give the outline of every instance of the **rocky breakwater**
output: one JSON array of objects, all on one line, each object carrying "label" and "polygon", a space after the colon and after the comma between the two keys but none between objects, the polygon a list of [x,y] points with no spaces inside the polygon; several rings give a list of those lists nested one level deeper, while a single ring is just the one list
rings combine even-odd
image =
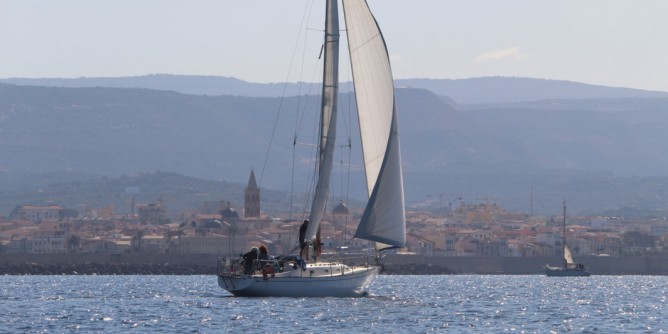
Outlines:
[{"label": "rocky breakwater", "polygon": [[[51,264],[35,263],[5,263],[0,265],[0,275],[216,275],[216,265],[190,264],[150,263],[137,264],[133,263],[55,263]],[[442,266],[427,264],[386,264],[380,274],[387,275],[434,275],[455,274],[452,270]]]},{"label": "rocky breakwater", "polygon": [[381,273],[385,275],[444,275],[455,274],[454,271],[446,267],[437,265],[429,264],[385,264]]},{"label": "rocky breakwater", "polygon": [[33,263],[6,263],[0,264],[0,275],[214,275],[216,272],[216,265],[190,264],[151,263],[136,264],[134,263],[55,263],[51,264]]}]

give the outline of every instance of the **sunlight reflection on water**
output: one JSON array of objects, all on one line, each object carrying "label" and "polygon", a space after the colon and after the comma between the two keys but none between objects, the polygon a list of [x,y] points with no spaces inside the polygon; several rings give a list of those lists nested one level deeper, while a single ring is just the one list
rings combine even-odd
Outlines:
[{"label": "sunlight reflection on water", "polygon": [[218,287],[214,276],[1,276],[0,327],[7,331],[50,332],[76,331],[121,332],[129,330],[141,332],[183,332],[234,332],[243,331],[280,333],[321,331],[328,332],[362,331],[372,333],[416,333],[445,330],[460,332],[499,332],[503,331],[537,333],[573,331],[580,332],[653,332],[668,330],[666,298],[668,282],[663,276],[594,276],[587,278],[549,278],[542,276],[488,276],[461,275],[457,276],[378,276],[367,298],[234,298]]}]

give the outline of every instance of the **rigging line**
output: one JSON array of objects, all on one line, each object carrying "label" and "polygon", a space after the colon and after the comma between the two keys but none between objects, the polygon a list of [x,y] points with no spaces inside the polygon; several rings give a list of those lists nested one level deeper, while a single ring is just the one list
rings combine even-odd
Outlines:
[{"label": "rigging line", "polygon": [[312,143],[308,143],[300,142],[296,141],[296,137],[295,140],[293,144],[297,145],[297,144],[301,146],[313,147],[317,147],[319,145]]},{"label": "rigging line", "polygon": [[[352,130],[348,130],[347,129],[349,145],[348,156],[347,181],[346,191],[346,202],[348,206],[348,210],[350,210],[350,189],[351,177],[352,153],[351,136]],[[351,92],[351,86],[350,73],[348,73],[348,79],[347,83],[348,87],[347,101],[348,105],[348,128],[352,129],[352,97],[354,96]],[[347,228],[348,221],[351,214],[346,214],[344,226]],[[346,230],[344,228],[344,239]]]},{"label": "rigging line", "polygon": [[[348,112],[349,116],[344,113],[339,113],[342,115],[343,119],[342,123],[343,123],[345,131],[346,137],[347,137],[349,142],[351,141],[351,132],[352,134],[351,125],[351,111],[352,113],[350,106],[350,92],[349,92],[345,95],[347,95],[348,105]],[[341,96],[341,94],[338,95]]]},{"label": "rigging line", "polygon": [[[292,157],[291,176],[290,197],[290,202],[289,213],[288,217],[291,222],[292,219],[293,207],[294,195],[293,197],[294,191],[294,185],[295,179],[294,175],[296,156],[296,151],[294,147],[295,146],[293,143]],[[295,137],[295,141],[296,143],[296,139]]]},{"label": "rigging line", "polygon": [[262,183],[264,174],[268,160],[271,148],[276,131],[279,118],[283,103],[284,102],[290,74],[293,66],[298,45],[301,35],[302,27],[304,27],[304,24],[308,7],[308,5],[304,10],[300,27],[291,58],[287,76],[283,86],[283,90],[281,96],[271,135],[270,134],[269,146],[267,150],[263,164],[259,182],[258,187],[260,187]]},{"label": "rigging line", "polygon": [[[350,193],[351,173],[351,165],[352,147],[351,147],[348,152],[348,160],[347,179],[347,183],[346,202],[348,206],[348,210],[350,210],[350,203],[349,205],[350,197]],[[344,226],[347,226],[348,220],[350,216],[349,214],[346,214],[345,223],[347,224]]]},{"label": "rigging line", "polygon": [[[352,99],[354,95],[354,87],[352,83],[351,75],[351,71],[346,71],[347,81],[346,79],[345,85],[347,86],[346,93],[346,98],[348,110],[346,118],[346,113],[341,113],[344,118],[343,125],[344,123],[346,135],[350,144],[351,139],[352,129]],[[349,54],[348,56],[348,64],[351,64]],[[347,38],[347,30],[338,30],[341,31],[346,31],[346,40]],[[341,96],[341,92],[339,89],[339,96]]]},{"label": "rigging line", "polygon": [[[306,100],[303,104],[300,112],[298,112],[293,141],[293,154],[295,157],[295,163],[292,170],[293,186],[295,182],[294,177],[296,162],[296,144],[312,147],[311,152],[309,156],[313,158],[317,156],[318,150],[318,144],[306,144],[298,142],[298,137],[302,126],[304,122],[312,95],[312,91],[314,86],[314,80],[318,72],[320,60],[318,60],[311,76],[311,78],[306,95]],[[305,215],[309,202],[310,196],[314,191],[314,187],[316,175],[315,168],[312,168],[311,161],[314,159],[309,159],[309,165],[307,166],[307,170],[312,170],[313,172],[312,176],[305,185],[304,192],[305,196],[304,201],[304,205],[302,211],[302,215]],[[317,136],[319,131],[316,125],[311,128],[316,129],[313,137]],[[291,197],[294,196],[294,186],[291,190]],[[315,138],[312,138],[312,143],[315,143]]]},{"label": "rigging line", "polygon": [[[315,191],[315,186],[317,178],[317,171],[314,165],[318,160],[319,144],[300,144],[311,148],[308,161],[308,164],[306,168],[307,171],[312,171],[312,174],[307,178],[308,182],[306,182],[304,190],[304,199],[302,211],[302,215],[305,216],[310,205],[310,201],[313,197],[312,195]],[[317,126],[319,122],[319,118],[316,117],[313,121],[315,122],[315,126],[310,127],[313,129],[311,142],[314,143],[319,133],[319,127]],[[301,116],[298,127],[300,129],[304,122],[308,107],[308,102],[303,105]],[[318,66],[316,66],[312,75],[312,78],[307,95],[307,102],[311,97],[311,90],[314,88],[313,79],[316,75]],[[296,136],[295,139],[295,144],[299,143]],[[296,133],[300,133],[299,129]],[[296,145],[294,147],[296,151]]]},{"label": "rigging line", "polygon": [[[304,193],[305,194],[304,203],[302,214],[305,215],[311,198],[314,191],[317,176],[317,172],[315,168],[312,168],[311,162],[315,159],[317,162],[319,144],[311,144],[312,149],[310,154],[309,165],[307,166],[307,170],[312,170],[313,174],[305,186]],[[294,141],[297,143],[297,137],[303,124],[312,95],[313,97],[312,91],[314,86],[315,78],[319,72],[320,68],[320,59],[318,59],[312,73],[309,88],[306,94],[306,100],[302,108],[298,124],[296,126],[295,137]],[[319,133],[319,126],[313,126],[314,131],[312,134],[312,142],[315,143]],[[317,117],[314,122],[320,122]],[[293,150],[295,150],[296,146],[293,146]],[[293,173],[294,175],[294,168]]]},{"label": "rigging line", "polygon": [[[305,62],[307,45],[308,33],[308,24],[310,21],[313,8],[313,2],[311,2],[311,6],[310,8],[305,30],[306,32],[304,35],[304,42],[302,46],[301,63],[300,69],[298,86],[297,103],[297,112],[295,120],[295,138],[297,135],[298,129],[299,111],[301,107],[302,89],[304,81],[303,79],[304,75]],[[306,100],[304,103],[307,104],[308,102],[308,94]],[[312,82],[309,86],[309,93],[311,88]]]},{"label": "rigging line", "polygon": [[[347,144],[338,145],[340,150],[340,166],[341,164],[340,174],[341,182],[339,183],[340,187],[340,192],[339,196],[342,198],[346,197],[346,205],[349,205],[347,196],[348,195],[344,196],[344,189],[349,195],[350,189],[350,179],[349,181],[351,159],[350,161],[352,147],[351,140],[351,119],[350,97],[350,93],[346,94],[348,103],[348,115],[345,113],[339,113],[343,118],[341,123],[343,123],[345,129],[347,140]],[[344,174],[346,169],[343,156],[343,148],[348,147],[349,156],[348,157],[348,165],[347,169],[348,173],[348,182],[344,184],[343,180],[345,179]],[[350,83],[348,82],[345,84],[350,85]],[[341,97],[342,93],[338,95]]]},{"label": "rigging line", "polygon": [[358,46],[350,51],[350,53],[356,52],[361,48],[365,46],[381,36],[381,34],[380,33],[376,33],[363,42],[358,44]]},{"label": "rigging line", "polygon": [[295,137],[297,137],[301,129],[302,123],[303,125],[304,118],[307,112],[307,108],[312,96],[312,92],[314,85],[314,80],[318,72],[320,64],[320,60],[318,60],[312,74],[308,90],[306,94],[306,100],[303,105],[300,115],[299,120],[295,126]]},{"label": "rigging line", "polygon": [[[311,177],[307,178],[309,179],[305,192],[304,215],[306,215],[306,211],[309,206],[309,202],[312,198],[311,194],[314,194],[317,182],[318,175],[318,171],[316,167],[319,165],[319,145],[311,145],[311,150],[309,162],[308,169],[312,171]],[[313,126],[312,141],[315,142],[319,138],[320,130],[319,126]],[[319,123],[319,118],[315,118],[316,125]]]},{"label": "rigging line", "polygon": [[[304,103],[301,114],[301,118],[299,118],[299,122],[296,122],[295,127],[295,136],[296,138],[300,130],[309,101],[312,95],[312,92],[315,80],[314,80],[319,70],[321,70],[320,65],[321,60],[319,56],[314,67],[309,83],[308,88],[306,95],[306,100]],[[300,89],[298,97],[301,98],[301,86],[303,82],[303,74],[306,55],[306,38],[305,38],[302,55],[302,69],[300,73]],[[309,22],[310,20],[310,13],[309,15]],[[310,9],[312,10],[313,5]],[[309,31],[308,27],[306,30]]]},{"label": "rigging line", "polygon": [[[295,177],[296,155],[296,145],[300,120],[299,113],[301,102],[302,89],[303,83],[304,61],[306,53],[307,38],[305,33],[304,41],[302,49],[302,56],[299,79],[297,99],[297,105],[295,117],[295,123],[294,127],[295,131],[293,135],[292,163],[291,170],[290,202],[289,215],[289,219],[292,220],[294,197]],[[308,23],[310,20],[313,8],[313,2],[311,2],[307,21],[306,19],[305,31],[308,31]],[[308,96],[304,104],[308,104]],[[307,7],[308,9],[308,2]]]}]

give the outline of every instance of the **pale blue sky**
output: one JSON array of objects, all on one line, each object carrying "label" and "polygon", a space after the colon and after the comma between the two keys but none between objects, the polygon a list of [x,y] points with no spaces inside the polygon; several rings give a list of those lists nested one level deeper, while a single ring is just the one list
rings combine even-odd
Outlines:
[{"label": "pale blue sky", "polygon": [[[312,60],[318,56],[324,0],[315,0],[307,30],[299,27],[310,0],[58,0],[0,0],[0,78],[19,77],[62,77],[125,76],[160,73],[227,76],[255,82],[309,81],[319,74]],[[486,76],[512,76],[567,80],[604,85],[668,91],[668,0],[569,0],[551,1],[529,0],[486,1],[414,0],[368,0],[369,4],[383,30],[391,57],[395,78],[464,78]],[[308,38],[306,47],[298,43],[296,64],[301,64],[301,58],[311,59],[303,68],[295,65],[289,70],[299,31]],[[349,78],[345,69],[341,79]]]}]

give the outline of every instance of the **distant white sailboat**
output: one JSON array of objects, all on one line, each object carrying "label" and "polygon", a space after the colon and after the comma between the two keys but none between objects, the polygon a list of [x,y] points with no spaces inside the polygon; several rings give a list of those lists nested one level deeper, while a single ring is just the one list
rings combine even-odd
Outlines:
[{"label": "distant white sailboat", "polygon": [[564,260],[564,267],[557,267],[545,265],[545,271],[547,276],[590,276],[590,273],[587,271],[582,263],[575,263],[573,260],[572,255],[566,241],[566,206],[564,201],[563,210],[563,238],[562,253]]},{"label": "distant white sailboat", "polygon": [[[379,27],[365,0],[342,0],[352,70],[366,179],[369,198],[355,237],[376,242],[376,250],[404,247],[406,242],[404,196],[398,128],[393,81],[387,49]],[[296,256],[280,263],[273,260],[265,261],[262,265],[262,272],[244,272],[231,260],[219,264],[218,285],[236,296],[287,296],[291,297],[348,296],[364,295],[380,270],[377,264],[350,266],[337,262],[323,262],[305,263]],[[318,167],[318,179],[309,218],[306,240],[314,241],[327,205],[335,144],[338,85],[339,31],[338,0],[327,0],[325,29],[324,62]]]}]

